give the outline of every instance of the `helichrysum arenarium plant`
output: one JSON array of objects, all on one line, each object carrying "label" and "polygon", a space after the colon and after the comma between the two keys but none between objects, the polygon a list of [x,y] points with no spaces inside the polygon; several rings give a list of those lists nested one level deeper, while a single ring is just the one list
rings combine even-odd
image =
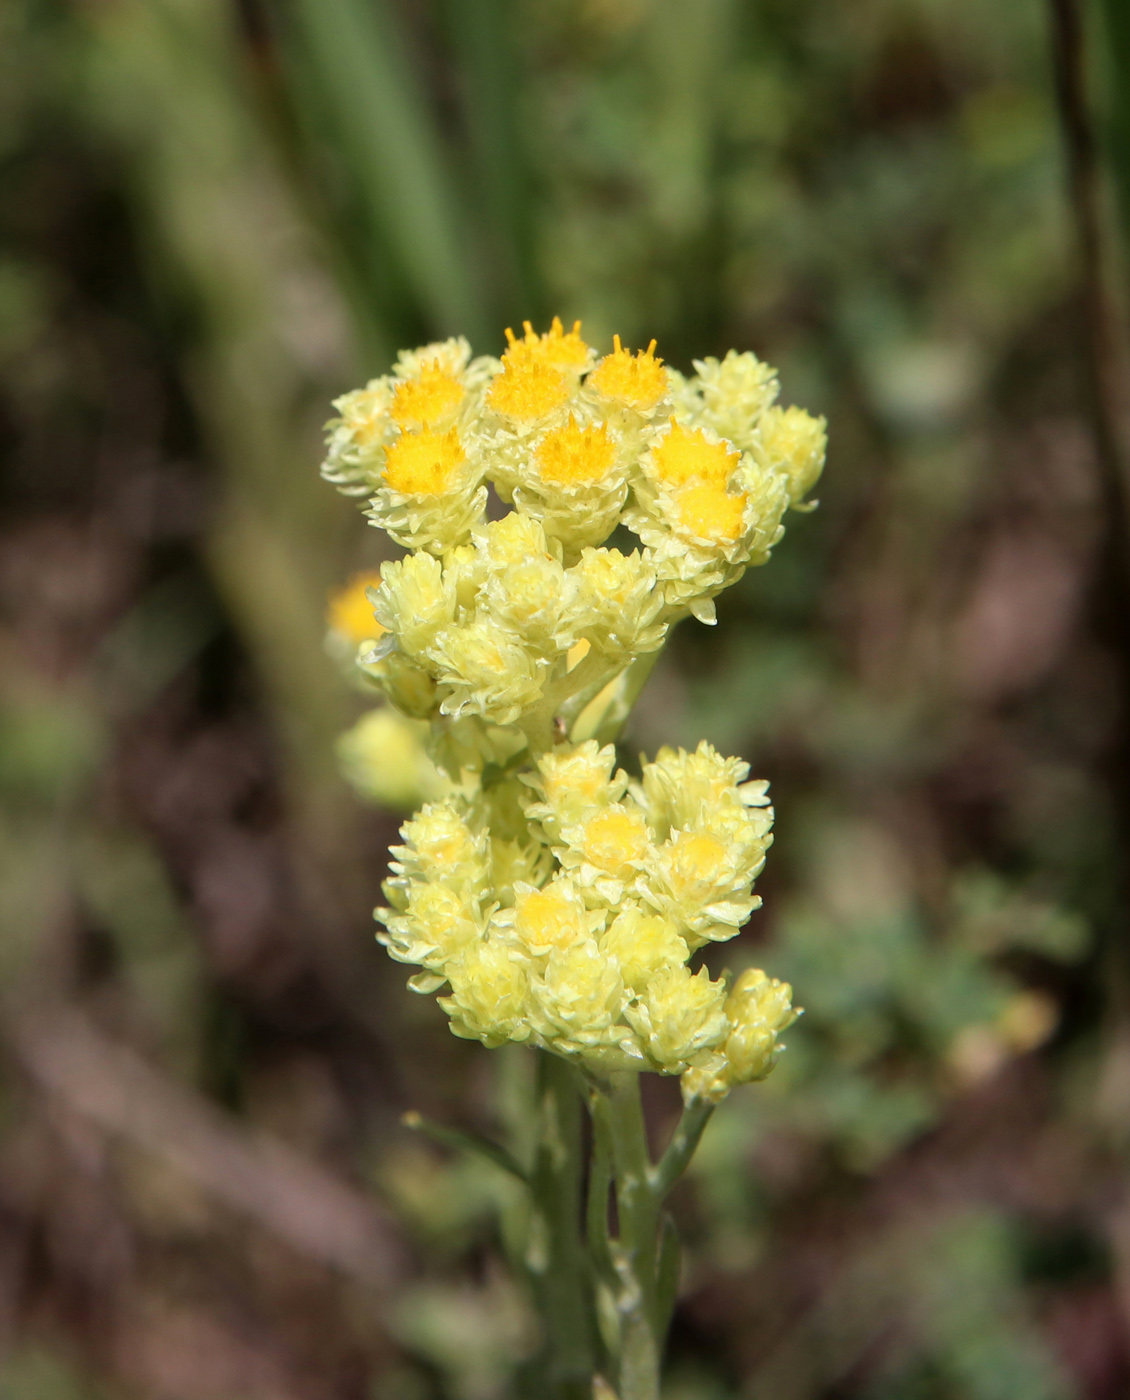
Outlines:
[{"label": "helichrysum arenarium plant", "polygon": [[[455,1034],[495,1047],[514,1041],[540,1051],[538,1143],[531,1163],[479,1144],[528,1185],[532,1205],[524,1255],[546,1331],[535,1393],[562,1396],[616,1393],[624,1400],[653,1400],[677,1282],[679,1250],[662,1202],[692,1154],[713,1106],[737,1086],[768,1074],[793,1013],[790,988],[757,970],[715,979],[694,958],[703,947],[735,937],[759,902],[752,890],[772,837],[765,782],[747,782],[748,765],[702,744],[692,753],[663,748],[635,780],[617,765],[614,742],[673,625],[688,614],[713,623],[715,595],[768,558],[789,506],[801,506],[824,465],[825,425],[799,409],[778,407],[776,373],[749,352],[698,362],[690,379],[664,365],[652,346],[633,354],[619,343],[603,357],[556,319],[548,332],[512,336],[500,361],[454,339],[402,353],[392,372],[337,400],[323,473],[345,492],[365,499],[369,518],[408,552],[338,598],[330,618],[337,648],[360,646],[356,663],[404,718],[428,723],[427,747],[443,789],[404,825],[379,915],[390,956],[416,968],[408,986],[438,998]],[[641,1071],[680,1076],[685,1114],[659,1162],[649,1155],[637,1083]],[[376,741],[393,749],[414,731],[368,722]],[[590,1161],[582,1160],[582,1099],[592,1115]],[[508,511],[488,511],[491,487]]]}]

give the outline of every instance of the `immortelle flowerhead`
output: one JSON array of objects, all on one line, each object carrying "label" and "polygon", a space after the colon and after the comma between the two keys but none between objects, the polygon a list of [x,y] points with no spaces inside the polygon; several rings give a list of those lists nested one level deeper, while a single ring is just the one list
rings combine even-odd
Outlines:
[{"label": "immortelle flowerhead", "polygon": [[[652,345],[634,353],[619,343],[603,358],[556,318],[547,333],[508,334],[502,358],[476,357],[461,338],[402,353],[392,372],[337,400],[323,473],[346,493],[366,498],[369,518],[406,550],[367,590],[372,622],[343,608],[336,631],[362,641],[357,665],[404,716],[430,722],[429,752],[447,787],[403,826],[386,891],[381,940],[395,959],[418,967],[408,986],[438,996],[456,1034],[494,1046],[510,1041],[535,1045],[603,1071],[634,1069],[681,1075],[686,1100],[718,1101],[735,1085],[765,1076],[793,1014],[789,987],[752,969],[730,983],[692,965],[698,949],[734,937],[760,902],[752,891],[772,838],[765,783],[747,782],[748,766],[702,744],[692,753],[663,748],[634,781],[617,766],[613,740],[672,626],[688,614],[713,623],[715,595],[769,557],[788,507],[801,505],[824,465],[825,425],[797,409],[776,406],[777,375],[749,352],[698,362],[690,379],[665,366]],[[487,512],[491,490],[510,510]]]}]

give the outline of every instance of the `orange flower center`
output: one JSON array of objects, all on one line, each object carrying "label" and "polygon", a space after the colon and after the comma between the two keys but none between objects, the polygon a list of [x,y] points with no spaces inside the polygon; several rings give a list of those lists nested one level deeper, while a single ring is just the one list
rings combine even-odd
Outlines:
[{"label": "orange flower center", "polygon": [[653,408],[667,392],[668,378],[661,359],[654,356],[656,341],[652,340],[647,349],[634,355],[623,349],[618,334],[614,339],[614,352],[602,359],[586,382],[604,397],[642,411]]},{"label": "orange flower center", "polygon": [[580,334],[581,322],[576,320],[570,333],[565,332],[560,318],[555,316],[549,331],[539,336],[528,321],[523,322],[524,336],[520,341],[515,338],[511,329],[507,327],[506,334],[509,348],[506,355],[507,360],[515,359],[522,353],[531,358],[558,368],[578,370],[583,369],[588,362],[590,351]]},{"label": "orange flower center", "polygon": [[615,443],[603,424],[580,429],[570,415],[568,426],[549,432],[538,446],[535,457],[540,475],[544,481],[558,485],[577,485],[595,482],[606,476],[615,461],[616,453]]},{"label": "orange flower center", "polygon": [[396,387],[389,410],[391,418],[401,427],[418,424],[424,427],[431,427],[454,412],[461,404],[464,394],[463,386],[455,376],[442,369],[436,361],[423,365],[415,378],[403,381]]},{"label": "orange flower center", "polygon": [[432,496],[443,494],[451,488],[466,460],[457,432],[454,428],[443,434],[427,429],[414,433],[404,433],[387,449],[384,476],[386,485],[402,494]]},{"label": "orange flower center", "polygon": [[686,428],[672,420],[671,430],[652,449],[651,458],[654,469],[660,480],[671,485],[680,486],[695,478],[722,488],[726,486],[740,455],[726,443],[710,443],[702,430]]},{"label": "orange flower center", "polygon": [[744,513],[748,497],[743,493],[731,495],[717,485],[709,483],[689,486],[680,492],[674,505],[679,524],[692,535],[716,543],[735,540],[742,534]]},{"label": "orange flower center", "polygon": [[[505,359],[503,371],[493,379],[487,395],[487,405],[504,416],[524,420],[535,420],[543,417],[564,405],[570,397],[570,388],[565,374],[559,369],[531,358],[524,356],[513,360]],[[518,342],[516,348],[521,348],[525,342]]]}]

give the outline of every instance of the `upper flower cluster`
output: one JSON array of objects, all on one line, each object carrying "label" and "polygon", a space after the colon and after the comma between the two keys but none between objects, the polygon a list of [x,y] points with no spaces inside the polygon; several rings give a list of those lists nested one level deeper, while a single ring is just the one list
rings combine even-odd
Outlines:
[{"label": "upper flower cluster", "polygon": [[[501,358],[472,357],[466,340],[454,339],[401,354],[392,372],[337,400],[323,473],[347,493],[367,497],[369,517],[407,550],[368,590],[372,625],[340,603],[332,635],[363,640],[360,667],[404,715],[432,722],[431,752],[451,790],[406,825],[385,912],[390,952],[425,969],[412,983],[421,991],[451,985],[444,1003],[456,1032],[486,1041],[531,1040],[563,1053],[683,1074],[687,1093],[718,1097],[733,1083],[765,1072],[789,1010],[788,990],[757,973],[728,988],[685,965],[697,946],[734,934],[755,906],[751,888],[768,844],[770,817],[759,791],[740,783],[745,767],[700,748],[696,755],[663,753],[632,786],[597,741],[614,737],[671,625],[688,614],[712,623],[715,595],[769,555],[788,507],[801,505],[824,465],[824,421],[776,405],[777,375],[749,352],[698,362],[690,379],[664,365],[652,345],[634,354],[619,343],[604,358],[555,318],[549,332],[512,335]],[[620,526],[639,541],[629,551],[606,543]],[[490,490],[512,509],[488,512]]]}]

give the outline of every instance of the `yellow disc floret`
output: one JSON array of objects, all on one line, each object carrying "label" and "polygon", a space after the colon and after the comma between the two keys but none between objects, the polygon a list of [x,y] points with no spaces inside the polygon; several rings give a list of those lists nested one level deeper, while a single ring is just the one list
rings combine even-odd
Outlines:
[{"label": "yellow disc floret", "polygon": [[679,494],[675,503],[675,512],[680,525],[693,536],[716,543],[736,540],[742,535],[744,514],[747,498],[745,494],[731,495],[717,485],[707,483],[685,487]]},{"label": "yellow disc floret", "polygon": [[651,451],[651,460],[654,473],[662,482],[674,486],[682,486],[695,479],[724,489],[738,463],[739,455],[731,446],[723,441],[711,442],[702,430],[685,428],[672,417],[670,430]]},{"label": "yellow disc floret", "polygon": [[612,807],[593,818],[585,827],[583,849],[586,860],[592,865],[611,874],[620,875],[626,868],[643,860],[649,850],[649,832],[641,815],[623,808]]},{"label": "yellow disc floret", "polygon": [[634,355],[622,347],[620,337],[615,335],[613,353],[603,358],[586,381],[587,385],[604,397],[641,411],[646,411],[654,407],[666,394],[668,387],[668,376],[660,358],[653,355],[657,341],[652,340],[647,349]]},{"label": "yellow disc floret", "polygon": [[571,414],[567,426],[550,432],[537,447],[534,457],[542,480],[555,485],[570,485],[589,484],[604,479],[616,460],[616,445],[604,424],[597,424],[584,429],[578,427]]},{"label": "yellow disc floret", "polygon": [[579,371],[584,369],[589,362],[591,351],[580,335],[581,321],[575,321],[572,330],[566,333],[559,317],[554,316],[549,331],[539,336],[528,321],[523,322],[524,337],[518,341],[509,327],[505,332],[508,343],[507,359],[524,354],[537,361],[563,369]]},{"label": "yellow disc floret", "polygon": [[[487,405],[500,415],[525,421],[538,420],[563,406],[570,398],[571,390],[566,376],[560,369],[528,356],[510,358],[509,354],[504,359],[504,368],[493,380],[487,394]],[[524,348],[524,342],[517,342],[516,349]]]},{"label": "yellow disc floret", "polygon": [[517,896],[515,911],[515,929],[525,946],[533,953],[548,953],[553,947],[566,947],[584,934],[576,901],[570,900],[557,884],[541,890],[534,889]]},{"label": "yellow disc floret", "polygon": [[427,429],[412,433],[403,433],[387,449],[384,478],[387,487],[406,495],[437,496],[450,490],[461,472],[466,460],[457,432],[454,428],[443,434]]},{"label": "yellow disc floret", "polygon": [[357,645],[365,641],[376,641],[386,630],[375,618],[372,604],[367,596],[368,590],[378,588],[381,582],[381,574],[375,570],[355,573],[344,586],[329,595],[326,618],[328,627]]},{"label": "yellow disc floret", "polygon": [[716,880],[726,864],[727,851],[721,842],[711,835],[702,833],[683,833],[676,840],[672,854],[671,871],[674,881],[684,889],[710,884]]},{"label": "yellow disc floret", "polygon": [[464,387],[454,375],[441,368],[436,361],[423,365],[417,376],[397,384],[389,410],[390,417],[401,427],[421,426],[430,429],[454,412],[460,405],[464,396]]}]

